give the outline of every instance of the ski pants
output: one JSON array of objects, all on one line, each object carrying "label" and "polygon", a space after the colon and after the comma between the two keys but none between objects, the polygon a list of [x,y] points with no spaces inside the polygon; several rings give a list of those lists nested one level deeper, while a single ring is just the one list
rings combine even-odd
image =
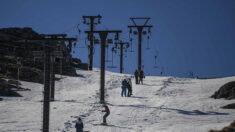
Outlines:
[{"label": "ski pants", "polygon": [[130,88],[128,88],[127,96],[130,97],[132,94],[132,89]]},{"label": "ski pants", "polygon": [[143,78],[140,78],[140,81],[143,86]]},{"label": "ski pants", "polygon": [[135,83],[138,84],[139,84],[138,76],[135,76]]},{"label": "ski pants", "polygon": [[109,116],[110,112],[107,112],[103,117],[103,123],[107,123],[106,120],[107,117]]},{"label": "ski pants", "polygon": [[126,87],[124,88],[122,88],[121,96],[123,96],[123,93],[126,97]]}]

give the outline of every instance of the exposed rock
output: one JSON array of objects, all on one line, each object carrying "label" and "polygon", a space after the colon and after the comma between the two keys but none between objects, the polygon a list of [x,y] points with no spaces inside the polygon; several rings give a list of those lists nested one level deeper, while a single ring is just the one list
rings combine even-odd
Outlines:
[{"label": "exposed rock", "polygon": [[[18,82],[19,81],[10,79],[7,81],[9,83],[7,84],[16,85],[18,84]],[[19,84],[20,85],[21,85],[20,81]]]},{"label": "exposed rock", "polygon": [[72,64],[74,67],[86,70],[88,69],[88,64],[86,63],[82,63],[80,59],[74,58],[72,58]]},{"label": "exposed rock", "polygon": [[211,130],[208,132],[235,132],[235,121],[233,121],[229,126],[225,127],[221,130]]},{"label": "exposed rock", "polygon": [[217,99],[221,98],[230,99],[235,99],[235,81],[234,81],[227,83],[221,87],[220,88],[219,90],[214,93],[211,97]]},{"label": "exposed rock", "polygon": [[[35,41],[35,39],[42,39],[46,36],[41,35],[34,31],[30,28],[2,28],[0,31],[0,76],[8,78],[16,79],[19,65],[17,65],[17,57],[19,57],[21,62],[20,71],[20,80],[43,83],[44,58],[36,58],[32,55],[34,51],[43,51],[45,47],[41,41]],[[56,74],[60,74],[72,76],[77,76],[76,72],[76,68],[79,68],[87,70],[89,66],[85,63],[83,63],[78,59],[73,59],[68,47],[64,41],[57,41],[57,45],[54,49],[63,52],[63,58],[55,58],[55,70],[54,68]]]},{"label": "exposed rock", "polygon": [[222,107],[222,108],[227,109],[235,109],[235,103],[231,103],[233,104],[229,104],[227,105]]},{"label": "exposed rock", "polygon": [[9,84],[8,83],[8,82],[2,79],[0,79],[0,96],[8,96],[21,97],[21,95],[11,89],[15,88],[16,90],[16,86]]},{"label": "exposed rock", "polygon": [[[0,62],[1,60],[0,67],[0,74],[5,78],[15,79],[15,81],[18,77],[18,67],[14,59],[14,57],[10,56],[4,56],[0,57]],[[43,83],[43,74],[42,70],[33,67],[27,66],[25,63],[25,66],[21,67],[19,71],[20,74],[19,75],[20,80],[34,82],[39,83]]]}]

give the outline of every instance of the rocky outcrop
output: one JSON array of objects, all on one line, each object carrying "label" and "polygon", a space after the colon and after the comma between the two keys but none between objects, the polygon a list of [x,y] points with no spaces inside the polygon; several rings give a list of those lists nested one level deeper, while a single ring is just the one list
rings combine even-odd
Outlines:
[{"label": "rocky outcrop", "polygon": [[222,107],[222,108],[227,109],[235,109],[235,103],[231,103],[233,104],[229,104],[227,105]]},{"label": "rocky outcrop", "polygon": [[[36,58],[32,55],[34,51],[43,51],[45,48],[43,44],[39,39],[42,39],[46,36],[41,35],[34,31],[30,28],[4,28],[0,30],[0,76],[15,79],[17,78],[17,73],[19,65],[17,63],[17,58],[20,58],[21,63],[20,68],[20,80],[43,83],[43,78],[44,62],[43,58]],[[73,59],[68,47],[63,41],[57,41],[57,46],[53,49],[62,51],[63,57],[61,58],[55,58],[55,73],[60,74],[72,76],[76,76],[76,68],[86,69],[87,71],[88,66],[80,61],[78,62],[79,59]]]},{"label": "rocky outcrop", "polygon": [[235,121],[233,121],[229,126],[225,127],[221,130],[211,130],[208,132],[235,132]]},{"label": "rocky outcrop", "polygon": [[0,96],[8,96],[21,97],[21,95],[14,91],[21,90],[25,90],[22,88],[15,88],[17,87],[13,84],[12,84],[9,82],[2,79],[0,79]]},{"label": "rocky outcrop", "polygon": [[211,97],[217,99],[221,98],[230,99],[235,99],[235,81],[227,83],[226,84],[219,88],[219,90],[214,93]]},{"label": "rocky outcrop", "polygon": [[88,64],[86,63],[82,63],[80,59],[74,58],[72,58],[72,64],[74,67],[86,70],[88,69]]},{"label": "rocky outcrop", "polygon": [[[20,67],[17,65],[17,63],[13,56],[1,56],[0,59],[0,76],[3,78],[18,79],[18,66],[19,68],[19,76],[20,80],[26,81],[39,83],[43,83],[43,72],[42,70],[26,64],[22,64],[25,65]],[[24,59],[24,61],[29,61],[31,60]]]}]

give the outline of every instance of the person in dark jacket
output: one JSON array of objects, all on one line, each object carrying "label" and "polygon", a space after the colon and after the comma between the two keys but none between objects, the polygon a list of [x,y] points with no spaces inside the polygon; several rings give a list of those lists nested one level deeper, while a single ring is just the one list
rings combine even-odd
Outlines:
[{"label": "person in dark jacket", "polygon": [[145,78],[143,70],[140,70],[139,77],[141,83],[143,86],[143,78]]},{"label": "person in dark jacket", "polygon": [[121,94],[122,98],[124,95],[126,98],[126,92],[127,86],[123,84],[122,85],[122,89]]},{"label": "person in dark jacket", "polygon": [[80,117],[79,116],[78,120],[75,125],[76,131],[77,132],[83,132],[83,126],[84,128],[83,123]]},{"label": "person in dark jacket", "polygon": [[132,94],[132,85],[131,78],[128,78],[127,81],[127,87],[128,91],[127,95],[129,98]]},{"label": "person in dark jacket", "polygon": [[135,83],[138,84],[139,84],[139,78],[138,80],[139,74],[138,70],[135,70],[134,74],[135,78]]},{"label": "person in dark jacket", "polygon": [[103,117],[103,123],[101,124],[106,125],[107,125],[106,118],[109,116],[110,112],[110,111],[107,105],[106,104],[102,105],[104,106],[105,110],[102,110],[102,112],[106,112],[104,116]]},{"label": "person in dark jacket", "polygon": [[126,90],[128,87],[127,88],[128,84],[128,83],[126,79],[125,78],[122,82],[122,87],[121,85],[122,90],[121,94],[122,98],[124,94],[126,98]]}]

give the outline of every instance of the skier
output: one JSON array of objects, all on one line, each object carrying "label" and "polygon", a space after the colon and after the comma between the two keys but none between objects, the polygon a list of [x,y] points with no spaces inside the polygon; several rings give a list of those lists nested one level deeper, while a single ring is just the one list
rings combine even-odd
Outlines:
[{"label": "skier", "polygon": [[127,82],[125,78],[122,82],[122,89],[121,94],[122,98],[124,93],[125,97],[126,97],[126,93],[127,85]]},{"label": "skier", "polygon": [[135,83],[138,84],[139,84],[139,79],[138,78],[139,74],[137,70],[136,69],[134,73],[135,79]]},{"label": "skier", "polygon": [[103,117],[103,121],[102,125],[107,125],[106,118],[109,116],[110,112],[110,111],[107,105],[105,104],[102,106],[106,109],[101,111],[104,112],[106,112],[104,116]]},{"label": "skier", "polygon": [[139,77],[141,83],[143,86],[143,78],[145,78],[144,73],[142,70],[140,70]]},{"label": "skier", "polygon": [[80,117],[79,116],[78,120],[75,125],[76,131],[77,132],[83,132],[83,126],[84,128],[83,123]]},{"label": "skier", "polygon": [[127,96],[130,97],[132,94],[132,85],[131,78],[128,78],[127,81],[127,86],[128,92]]}]

